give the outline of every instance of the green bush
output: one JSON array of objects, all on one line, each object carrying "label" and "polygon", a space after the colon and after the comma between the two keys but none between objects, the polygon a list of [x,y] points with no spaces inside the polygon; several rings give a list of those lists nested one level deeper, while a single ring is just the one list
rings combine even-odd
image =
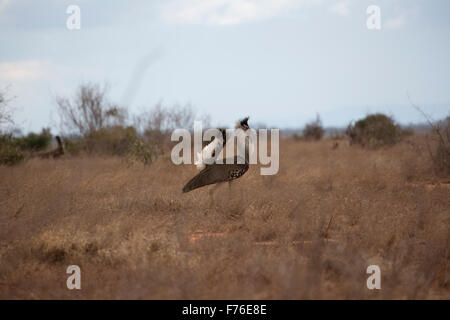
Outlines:
[{"label": "green bush", "polygon": [[17,145],[14,137],[10,134],[0,134],[0,165],[14,165],[19,163],[24,160],[25,156],[24,154]]},{"label": "green bush", "polygon": [[113,126],[115,127],[109,127],[98,130],[89,134],[84,137],[84,142],[85,144],[84,149],[89,153],[97,153],[122,156],[127,154],[131,146],[138,137],[135,128],[129,127]]},{"label": "green bush", "polygon": [[392,145],[398,142],[405,134],[399,125],[395,124],[394,120],[390,117],[380,113],[368,115],[364,118],[357,121],[354,125],[350,124],[348,127],[346,132],[350,139],[351,144],[358,144],[370,148],[378,148],[384,146]]},{"label": "green bush", "polygon": [[49,129],[43,128],[40,134],[33,133],[29,133],[29,134],[23,137],[14,138],[14,142],[21,150],[34,152],[44,150],[49,146],[52,140],[52,136]]},{"label": "green bush", "polygon": [[75,156],[79,155],[82,151],[82,141],[81,143],[82,138],[77,136],[73,136],[75,137],[63,137],[62,140],[65,152],[68,154]]},{"label": "green bush", "polygon": [[141,139],[140,138],[135,140],[133,144],[131,145],[129,150],[128,155],[132,160],[136,161],[141,162],[146,165],[150,164],[152,162],[154,155],[154,153],[150,146]]},{"label": "green bush", "polygon": [[31,156],[36,152],[44,150],[49,147],[52,140],[52,136],[49,129],[42,129],[41,133],[38,134],[34,133],[30,133],[25,136],[21,137],[14,137],[11,133],[0,134],[0,163],[7,165],[13,165],[23,161],[26,157]]},{"label": "green bush", "polygon": [[66,151],[68,154],[77,155],[83,152],[89,154],[123,156],[129,157],[145,164],[150,164],[153,158],[153,152],[149,145],[143,141],[134,127],[130,126],[126,127],[120,126],[113,126],[104,128],[81,137],[67,138],[67,137],[63,139]]}]

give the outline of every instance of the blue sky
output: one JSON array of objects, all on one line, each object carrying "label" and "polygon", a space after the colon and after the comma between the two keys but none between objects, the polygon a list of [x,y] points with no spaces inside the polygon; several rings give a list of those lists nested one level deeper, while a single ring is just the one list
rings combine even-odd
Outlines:
[{"label": "blue sky", "polygon": [[[16,109],[15,120],[24,131],[37,130],[44,126],[51,126],[58,132],[56,107],[54,101],[55,95],[72,95],[79,84],[88,81],[109,83],[111,100],[128,106],[132,112],[148,110],[161,100],[167,105],[191,103],[201,113],[210,113],[214,124],[232,125],[237,118],[250,114],[252,121],[279,127],[299,127],[319,113],[326,126],[341,126],[370,112],[381,111],[394,116],[401,123],[422,122],[422,118],[409,104],[407,94],[429,114],[437,120],[450,114],[450,2],[446,0],[258,0],[168,0],[164,1],[74,0],[0,0],[0,88],[8,87]],[[74,3],[81,9],[81,30],[66,29],[66,8]],[[368,5],[378,5],[381,10],[381,30],[367,30]]]}]

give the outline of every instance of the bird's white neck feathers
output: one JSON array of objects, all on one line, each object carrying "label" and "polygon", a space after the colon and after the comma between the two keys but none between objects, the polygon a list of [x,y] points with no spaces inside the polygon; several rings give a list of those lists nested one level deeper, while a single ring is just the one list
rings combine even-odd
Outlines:
[{"label": "bird's white neck feathers", "polygon": [[[216,137],[212,142],[205,146],[202,150],[196,154],[196,158],[194,162],[198,170],[203,170],[206,166],[205,162],[208,162],[216,159],[212,159],[217,158],[222,150],[224,142],[222,137]],[[253,143],[249,143],[249,140],[244,130],[240,127],[235,129],[234,133],[237,138],[238,143],[245,140],[245,147],[246,153],[245,158],[246,156],[248,162],[248,152],[252,153],[254,151],[254,147]],[[215,151],[217,147],[218,148],[216,153],[213,157],[214,149]]]},{"label": "bird's white neck feathers", "polygon": [[[220,146],[224,147],[223,146],[223,138],[219,137],[219,138],[216,137],[213,141],[204,147],[202,151],[198,152],[196,156],[195,165],[196,165],[198,170],[202,170],[206,167],[205,162],[208,161],[213,158],[213,153],[215,149],[219,146],[219,147],[218,151],[221,151]],[[215,156],[216,156],[220,153],[219,152],[217,152]]]}]

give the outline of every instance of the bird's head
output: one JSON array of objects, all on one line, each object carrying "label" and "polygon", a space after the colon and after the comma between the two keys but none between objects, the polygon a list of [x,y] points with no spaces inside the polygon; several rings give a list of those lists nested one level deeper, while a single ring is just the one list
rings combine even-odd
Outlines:
[{"label": "bird's head", "polygon": [[236,129],[240,128],[245,131],[249,129],[249,127],[248,123],[249,117],[247,117],[243,119],[238,121],[236,125]]}]

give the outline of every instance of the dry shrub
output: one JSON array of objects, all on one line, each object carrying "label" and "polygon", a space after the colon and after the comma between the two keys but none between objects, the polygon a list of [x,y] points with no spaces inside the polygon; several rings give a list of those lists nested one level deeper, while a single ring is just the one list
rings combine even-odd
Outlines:
[{"label": "dry shrub", "polygon": [[113,126],[115,127],[110,127],[99,130],[84,136],[83,141],[83,149],[91,154],[99,154],[123,156],[129,152],[129,148],[138,137],[135,128],[129,127]]},{"label": "dry shrub", "polygon": [[143,138],[139,135],[134,127],[130,126],[126,127],[120,126],[109,126],[81,137],[74,137],[70,138],[66,137],[64,141],[65,148],[69,154],[76,155],[84,154],[93,155],[100,155],[126,157],[131,160],[135,160],[149,165],[153,160],[155,156],[154,152],[148,143],[144,142]]},{"label": "dry shrub", "polygon": [[152,147],[146,143],[133,126],[127,126],[128,111],[124,108],[117,107],[117,105],[110,102],[107,96],[108,87],[105,84],[104,88],[97,84],[88,83],[80,85],[74,98],[57,97],[57,103],[63,131],[72,133],[64,138],[64,144],[66,149],[69,154],[76,155],[82,153],[102,155],[125,156],[130,159],[139,161],[148,164],[152,162],[154,155],[154,151]]},{"label": "dry shrub", "polygon": [[431,130],[432,135],[428,138],[430,138],[427,144],[428,150],[435,172],[439,175],[450,176],[450,116],[448,116],[443,120],[434,122],[431,117],[424,112],[420,107],[411,102],[412,107],[416,109],[426,120]]},{"label": "dry shrub", "polygon": [[[171,134],[177,128],[191,129],[197,115],[190,104],[184,106],[176,105],[170,108],[165,107],[160,103],[150,110],[134,117],[133,125],[127,125],[129,117],[127,109],[119,107],[115,104],[110,102],[107,95],[109,87],[91,83],[81,84],[73,98],[59,97],[56,100],[60,117],[62,131],[67,133],[63,140],[68,154],[76,155],[84,153],[122,156],[148,164],[157,156],[161,155],[170,150],[173,144],[170,140]],[[202,116],[203,126],[209,126],[208,116]]]},{"label": "dry shrub", "polygon": [[303,138],[306,140],[319,140],[323,137],[324,133],[325,132],[319,115],[317,115],[316,120],[313,121],[307,124],[306,125],[303,131]]},{"label": "dry shrub", "polygon": [[162,103],[158,103],[154,108],[149,111],[143,113],[135,118],[135,127],[142,132],[147,142],[153,147],[158,154],[162,154],[170,150],[173,143],[170,139],[171,135],[174,130],[179,128],[188,130],[193,128],[194,120],[202,120],[204,128],[209,126],[209,116],[204,115],[199,118],[193,107],[189,103],[183,106],[177,105],[170,107],[165,107]]},{"label": "dry shrub", "polygon": [[432,125],[432,134],[431,139],[433,140],[433,144],[436,146],[434,151],[430,150],[430,154],[435,170],[439,174],[450,175],[450,117],[445,118],[447,119],[438,122]]},{"label": "dry shrub", "polygon": [[399,125],[395,124],[394,120],[390,117],[380,113],[368,115],[364,118],[359,120],[354,124],[349,124],[346,132],[350,139],[350,144],[358,144],[362,146],[375,149],[384,146],[389,146],[398,142],[404,134],[403,133]]},{"label": "dry shrub", "polygon": [[0,91],[0,165],[13,165],[19,163],[24,160],[25,156],[24,154],[17,144],[15,139],[6,127],[14,124],[12,118],[13,111],[7,103],[11,100],[6,95],[6,90],[4,91]]},{"label": "dry shrub", "polygon": [[7,98],[7,91],[6,89],[2,91],[0,91],[0,129],[1,131],[3,125],[8,124],[13,124],[12,116],[13,112],[11,108],[8,103],[10,102],[11,98]]}]

